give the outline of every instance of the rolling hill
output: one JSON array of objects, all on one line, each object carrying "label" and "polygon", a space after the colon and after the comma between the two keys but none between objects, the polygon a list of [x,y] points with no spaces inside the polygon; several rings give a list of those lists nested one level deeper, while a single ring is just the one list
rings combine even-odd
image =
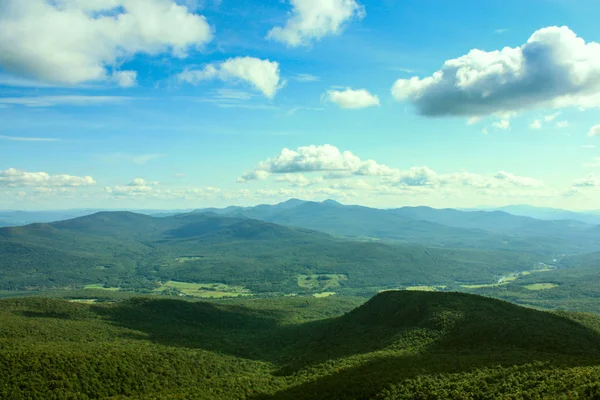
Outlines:
[{"label": "rolling hill", "polygon": [[352,291],[375,293],[382,288],[394,288],[428,283],[442,286],[493,280],[503,274],[531,268],[538,260],[538,256],[507,251],[444,249],[366,241],[352,241],[305,229],[284,226],[262,221],[203,213],[184,214],[161,218],[125,212],[103,212],[92,215],[53,223],[0,229],[0,246],[6,254],[0,261],[0,290],[73,287],[94,284],[110,287],[151,291],[169,281],[242,286],[255,293],[302,293]]},{"label": "rolling hill", "polygon": [[208,302],[139,298],[111,304],[85,304],[37,298],[0,300],[0,397],[7,398],[232,399],[280,400],[288,399],[531,398],[592,398],[600,394],[600,319],[592,315],[542,312],[483,297],[453,293],[384,292],[363,304],[352,298],[286,298]]},{"label": "rolling hill", "polygon": [[490,212],[482,211],[468,212],[449,209],[435,209],[427,207],[408,207],[387,210],[370,208],[361,206],[346,206],[331,200],[320,203],[294,199],[275,205],[262,205],[248,208],[230,207],[219,210],[211,209],[207,211],[231,216],[251,218],[285,225],[317,230],[336,235],[355,237],[366,237],[439,247],[470,248],[535,252],[539,254],[554,254],[586,252],[600,250],[600,236],[593,226],[579,221],[565,220],[547,221],[513,215],[498,211]]}]

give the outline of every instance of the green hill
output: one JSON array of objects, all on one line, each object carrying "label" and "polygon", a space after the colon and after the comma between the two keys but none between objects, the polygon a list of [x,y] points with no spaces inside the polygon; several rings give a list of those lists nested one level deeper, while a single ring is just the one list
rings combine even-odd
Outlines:
[{"label": "green hill", "polygon": [[599,250],[599,234],[593,230],[593,225],[571,220],[538,220],[533,218],[518,216],[498,211],[476,211],[468,212],[451,209],[436,209],[428,207],[407,207],[386,210],[359,206],[346,206],[333,201],[327,201],[320,203],[294,199],[277,205],[261,205],[254,207],[230,207],[223,209],[198,210],[198,212],[208,211],[225,215],[257,219],[280,224],[317,230],[337,235],[356,237],[369,237],[430,246],[506,250],[552,254],[580,252]]},{"label": "green hill", "polygon": [[0,398],[15,399],[102,399],[282,399],[537,398],[593,398],[600,395],[600,318],[583,314],[541,312],[478,296],[453,293],[384,292],[357,308],[359,301],[351,298],[286,298],[208,302],[139,298],[111,304],[85,304],[37,298],[0,300]]},{"label": "green hill", "polygon": [[86,284],[151,292],[171,281],[201,284],[218,284],[233,287],[231,295],[240,295],[242,288],[252,293],[315,293],[324,292],[373,294],[384,288],[395,288],[426,284],[444,286],[491,281],[506,273],[530,269],[539,259],[536,255],[502,251],[444,249],[337,238],[320,232],[278,225],[262,221],[208,214],[185,214],[161,218],[123,212],[104,212],[71,220],[13,228],[0,228],[0,248],[6,249],[6,255],[0,259],[0,290],[80,288]]}]

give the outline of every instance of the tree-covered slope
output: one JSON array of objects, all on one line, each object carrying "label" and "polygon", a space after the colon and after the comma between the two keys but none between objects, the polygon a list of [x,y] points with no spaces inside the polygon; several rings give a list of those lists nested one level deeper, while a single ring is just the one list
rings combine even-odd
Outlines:
[{"label": "tree-covered slope", "polygon": [[[19,250],[6,250],[7,256],[0,258],[0,289],[80,287],[87,284],[98,284],[115,287],[151,290],[168,280],[205,283],[215,282],[246,287],[254,292],[288,293],[313,292],[324,286],[353,290],[376,292],[380,288],[425,284],[448,285],[492,280],[505,273],[528,269],[539,260],[537,255],[505,251],[443,249],[365,241],[351,241],[304,229],[283,226],[262,221],[207,214],[186,214],[163,218],[155,218],[144,215],[117,212],[98,214],[50,224],[38,224],[13,228],[0,228],[0,247]],[[329,284],[306,288],[298,281],[302,277],[315,280],[335,279]]]},{"label": "tree-covered slope", "polygon": [[497,211],[475,211],[469,212],[450,209],[436,209],[428,207],[408,207],[387,210],[356,206],[346,206],[333,201],[317,202],[300,201],[293,199],[285,203],[244,208],[232,207],[220,210],[213,209],[209,211],[227,215],[252,218],[280,224],[317,230],[337,235],[360,237],[370,237],[431,246],[510,250],[546,254],[585,252],[600,248],[598,232],[593,232],[593,226],[579,221],[565,220],[548,221],[514,215]]},{"label": "tree-covered slope", "polygon": [[0,300],[0,397],[14,399],[177,399],[337,399],[482,398],[591,398],[599,395],[600,364],[600,318],[582,314],[542,312],[472,295],[448,293],[384,292],[359,307],[359,300],[340,298],[334,299],[287,298],[209,302],[138,298],[112,304],[84,304],[37,298]]}]

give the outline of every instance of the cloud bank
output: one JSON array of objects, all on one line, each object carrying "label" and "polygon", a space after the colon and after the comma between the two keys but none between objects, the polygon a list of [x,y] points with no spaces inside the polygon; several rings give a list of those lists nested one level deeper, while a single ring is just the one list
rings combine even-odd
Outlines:
[{"label": "cloud bank", "polygon": [[167,52],[176,57],[185,57],[189,51],[203,46],[212,39],[211,28],[203,16],[193,13],[185,6],[171,0],[53,0],[3,0],[0,6],[0,66],[12,74],[45,82],[72,85],[93,81],[108,81],[126,87],[134,86],[137,76],[135,71],[117,71],[121,62],[139,53],[155,55]]},{"label": "cloud bank", "polygon": [[547,107],[557,108],[571,106],[600,107],[600,43],[586,42],[567,27],[552,26],[536,31],[523,46],[514,48],[506,47],[501,50],[488,52],[476,49],[461,57],[446,61],[440,70],[425,78],[398,79],[391,91],[397,101],[410,101],[421,115],[432,117],[451,116],[480,116],[511,113],[534,108]]}]

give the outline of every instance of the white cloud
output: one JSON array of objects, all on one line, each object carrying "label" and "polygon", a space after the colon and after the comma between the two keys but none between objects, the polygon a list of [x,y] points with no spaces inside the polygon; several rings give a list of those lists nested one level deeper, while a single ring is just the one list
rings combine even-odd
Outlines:
[{"label": "white cloud", "polygon": [[278,182],[285,182],[289,183],[293,187],[305,187],[317,184],[323,182],[323,178],[319,177],[311,180],[307,178],[301,174],[286,174],[277,177],[276,180]]},{"label": "white cloud", "polygon": [[419,187],[426,186],[437,186],[441,183],[441,179],[439,175],[434,171],[427,167],[414,167],[400,173],[399,177],[394,180],[393,185],[396,186],[415,186]]},{"label": "white cloud", "polygon": [[398,101],[407,100],[413,103],[420,114],[427,116],[451,116],[455,115],[478,116],[519,111],[540,107],[564,107],[571,106],[600,107],[600,44],[593,42],[586,43],[567,27],[548,27],[535,32],[523,46],[514,48],[507,47],[499,51],[487,52],[475,49],[457,59],[448,60],[440,70],[426,78],[398,79],[392,89],[392,94]]},{"label": "white cloud", "polygon": [[459,184],[465,186],[481,189],[486,189],[511,186],[520,188],[531,187],[538,187],[543,186],[542,182],[532,178],[519,176],[502,171],[500,171],[493,176],[489,176],[467,172],[462,172],[446,174],[440,174],[427,167],[414,167],[408,170],[403,171],[384,182],[395,187],[422,187],[437,188],[443,186]]},{"label": "white cloud", "polygon": [[248,83],[254,88],[260,91],[268,98],[274,98],[278,90],[284,83],[280,78],[279,63],[273,61],[260,59],[252,57],[235,57],[220,63],[214,63],[206,65],[202,70],[185,70],[176,77],[181,81],[193,84],[197,84],[202,81],[207,80],[219,79],[226,82],[233,82],[240,81]]},{"label": "white cloud", "polygon": [[348,180],[330,185],[330,188],[340,190],[368,190],[372,188],[370,184],[362,179],[356,179],[352,180]]},{"label": "white cloud", "polygon": [[353,18],[361,19],[366,15],[364,7],[359,4],[354,0],[289,0],[293,8],[288,19],[283,27],[279,26],[275,27],[269,31],[267,38],[285,43],[289,46],[293,47],[310,45],[313,41],[317,41],[326,36],[339,34],[343,31],[345,24]]},{"label": "white cloud", "polygon": [[142,178],[134,178],[129,184],[121,186],[105,187],[105,192],[109,193],[116,196],[134,196],[138,195],[147,194],[155,191],[157,185],[158,187],[158,182],[149,182]]},{"label": "white cloud", "polygon": [[241,189],[241,190],[226,192],[222,194],[223,199],[232,200],[250,197],[252,193],[249,190],[245,189]]},{"label": "white cloud", "polygon": [[113,71],[124,61],[138,53],[153,55],[169,52],[176,57],[185,57],[188,51],[203,46],[212,39],[211,28],[204,17],[191,12],[188,8],[171,0],[55,0],[51,2],[44,0],[4,0],[0,17],[0,64],[6,71],[23,77],[42,81],[69,85],[92,81],[113,81],[126,87],[135,83],[135,73],[131,71]]},{"label": "white cloud", "polygon": [[494,178],[486,176],[479,174],[467,172],[460,172],[440,176],[440,181],[444,184],[457,184],[469,187],[480,189],[486,189],[493,188],[498,186],[498,182]]},{"label": "white cloud", "polygon": [[508,120],[502,120],[500,121],[494,122],[492,125],[496,128],[503,130],[508,130],[510,127],[510,121]]},{"label": "white cloud", "polygon": [[62,96],[48,96],[26,97],[8,97],[0,98],[0,104],[9,105],[19,105],[27,107],[47,107],[67,105],[80,106],[90,106],[104,104],[118,104],[130,100],[130,97],[120,96],[97,96],[75,95],[66,95]]},{"label": "white cloud", "polygon": [[570,125],[568,121],[564,120],[566,121],[559,121],[554,125],[558,128],[563,129],[561,128],[566,128]]},{"label": "white cloud", "polygon": [[334,90],[329,90],[326,94],[326,98],[340,107],[346,109],[358,109],[376,106],[380,105],[379,98],[376,96],[363,89],[359,90],[355,90],[348,88],[342,91]]},{"label": "white cloud", "polygon": [[257,170],[253,171],[250,171],[243,174],[237,181],[239,183],[243,183],[248,181],[263,180],[267,179],[270,175],[271,174],[267,171],[261,170]]},{"label": "white cloud", "polygon": [[28,137],[24,137],[8,136],[0,135],[0,140],[17,141],[38,142],[48,142],[59,141],[62,139],[54,138],[48,138]]},{"label": "white cloud", "polygon": [[496,179],[502,181],[509,182],[515,186],[522,187],[532,187],[543,186],[543,183],[533,178],[527,177],[518,176],[504,171],[500,171],[493,177]]},{"label": "white cloud", "polygon": [[593,137],[600,136],[600,124],[594,126],[589,130],[588,135],[589,137]]},{"label": "white cloud", "polygon": [[320,77],[310,74],[297,74],[293,79],[300,82],[315,82],[320,80]]},{"label": "white cloud", "polygon": [[237,181],[242,182],[250,180],[265,179],[271,174],[290,174],[306,172],[321,172],[340,173],[341,177],[347,177],[352,175],[363,176],[384,176],[393,174],[397,171],[372,160],[363,161],[359,157],[348,151],[341,152],[337,147],[330,145],[310,145],[293,150],[284,148],[279,155],[259,163],[255,170],[245,174]]},{"label": "white cloud", "polygon": [[596,147],[597,146],[593,145],[584,145],[580,147],[583,147],[581,148],[592,149]]},{"label": "white cloud", "polygon": [[586,177],[578,180],[573,184],[573,187],[579,188],[590,187],[600,187],[600,178],[593,174],[591,174]]},{"label": "white cloud", "polygon": [[293,190],[287,189],[260,189],[262,190],[257,190],[255,193],[255,197],[262,198],[272,198],[291,197],[295,197],[297,193]]},{"label": "white cloud", "polygon": [[126,88],[136,86],[137,82],[137,71],[120,71],[112,74],[112,78],[114,82],[115,82],[120,86]]},{"label": "white cloud", "polygon": [[556,119],[560,114],[560,112],[556,112],[556,113],[549,115],[545,116],[544,119],[546,122],[550,122]]},{"label": "white cloud", "polygon": [[11,168],[4,170],[0,170],[0,186],[15,187],[76,187],[93,185],[97,182],[91,177],[87,175],[82,177],[63,174],[55,175],[51,175],[45,172],[28,172]]},{"label": "white cloud", "polygon": [[533,129],[541,129],[542,125],[542,124],[541,120],[537,119],[530,124],[530,128]]}]

